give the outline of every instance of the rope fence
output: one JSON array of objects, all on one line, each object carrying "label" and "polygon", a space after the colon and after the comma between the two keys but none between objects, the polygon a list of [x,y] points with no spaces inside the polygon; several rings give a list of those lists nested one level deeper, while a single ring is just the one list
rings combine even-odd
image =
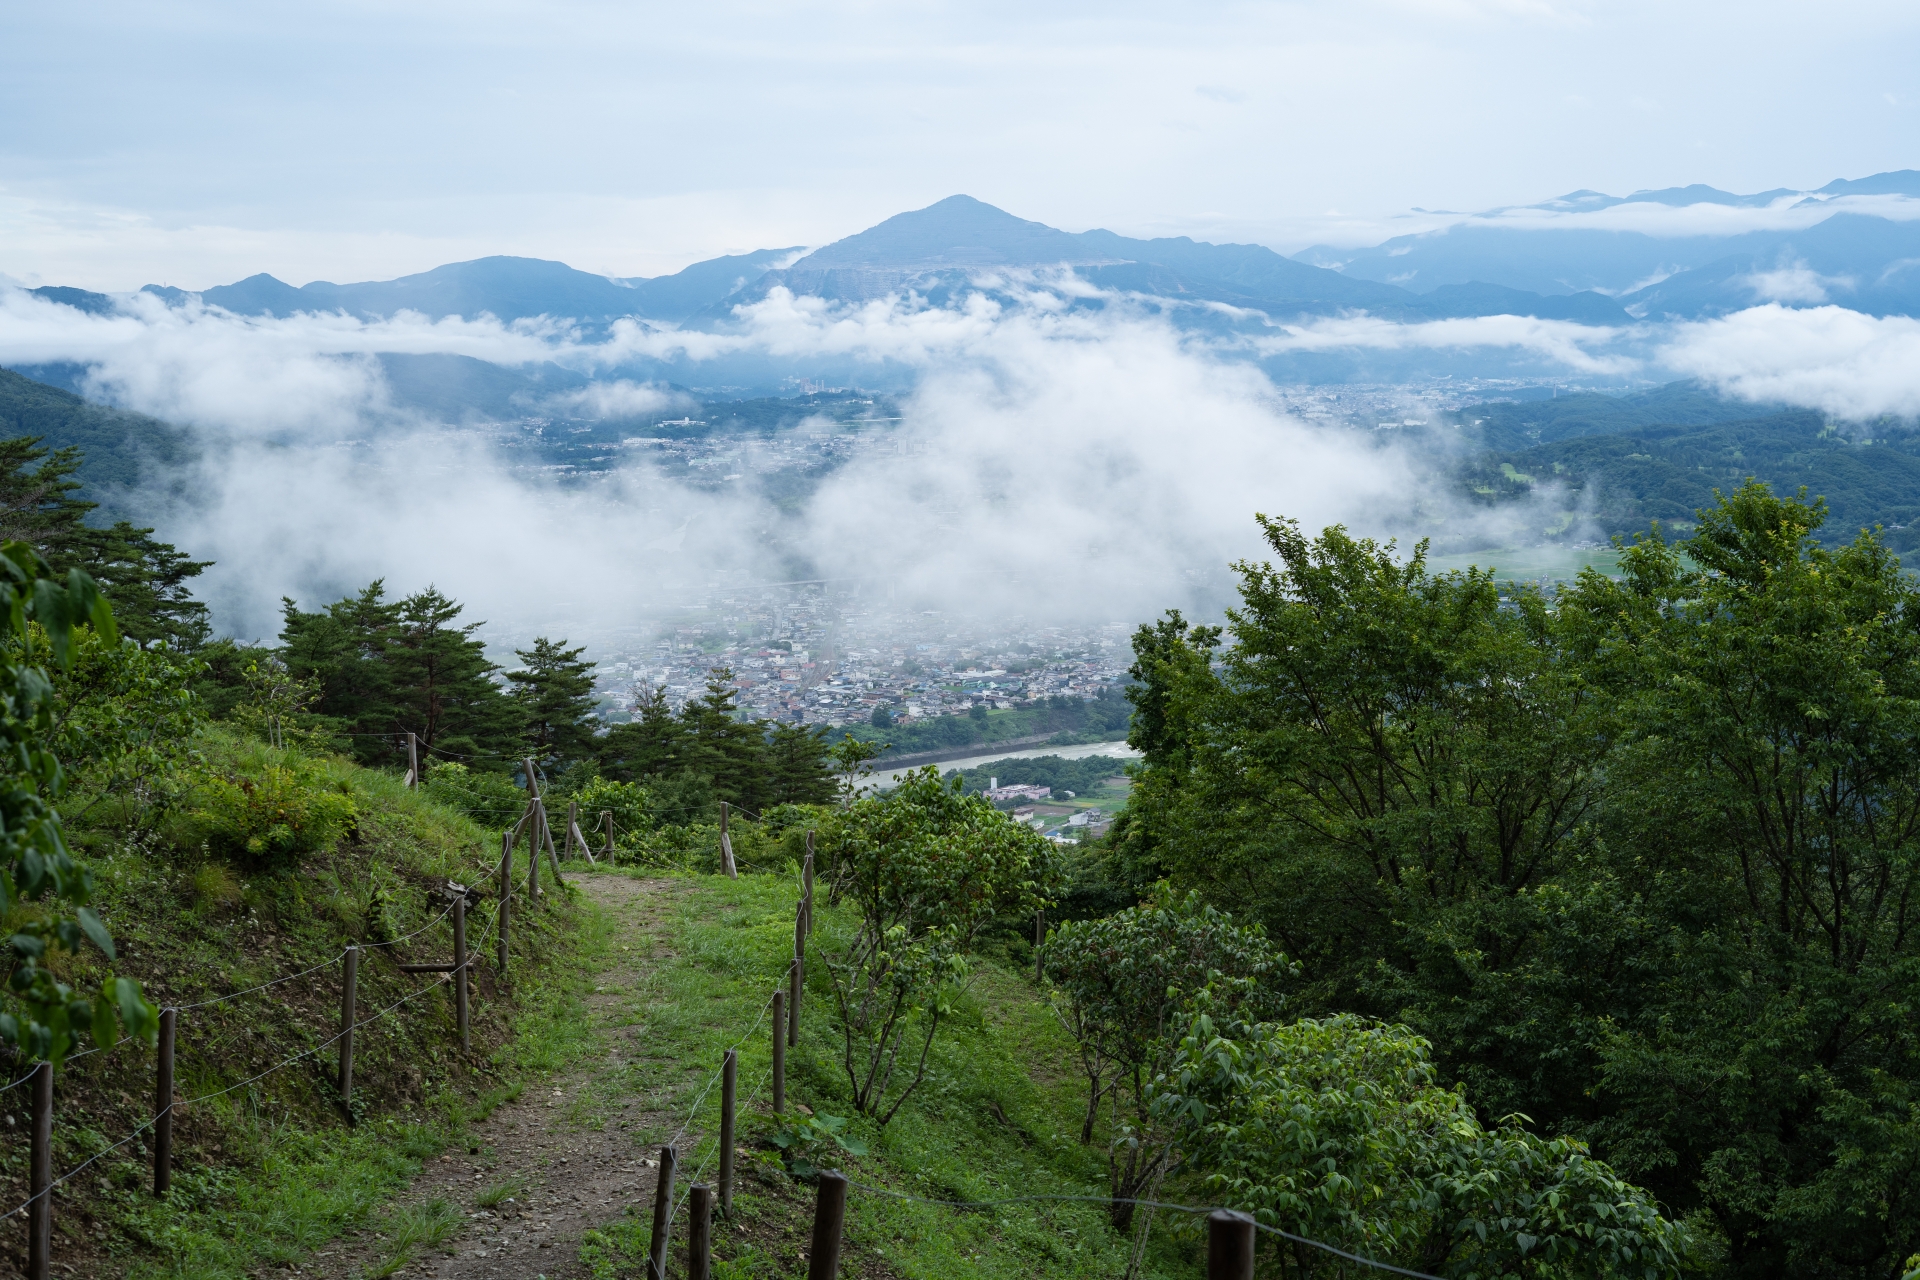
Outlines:
[{"label": "rope fence", "polygon": [[[219,996],[161,1006],[161,1035],[154,1112],[122,1137],[55,1177],[52,1172],[53,1065],[44,1061],[0,1089],[0,1095],[27,1083],[35,1084],[30,1127],[29,1196],[0,1216],[0,1223],[28,1214],[27,1280],[48,1280],[51,1266],[53,1192],[98,1162],[153,1134],[154,1194],[164,1199],[171,1180],[172,1119],[183,1108],[215,1101],[337,1047],[339,1055],[338,1101],[353,1123],[352,1093],[353,1033],[392,1017],[401,1008],[436,990],[453,985],[461,1049],[468,1050],[471,973],[492,941],[498,944],[497,973],[505,979],[511,899],[518,893],[534,908],[544,895],[539,884],[539,863],[543,852],[552,860],[555,883],[562,883],[557,852],[536,787],[529,787],[529,799],[521,821],[509,832],[498,863],[482,863],[489,875],[498,874],[498,897],[492,915],[473,939],[467,939],[465,924],[469,887],[449,882],[441,891],[450,897],[446,907],[418,928],[394,938],[348,946],[328,959],[298,971]],[[172,1088],[174,1041],[179,1014],[212,1007],[305,979],[340,965],[342,1013],[334,1034],[235,1083],[188,1099],[175,1099]],[[448,963],[411,964],[392,961],[401,973],[434,975],[426,983],[375,1012],[362,1014],[357,999],[358,959],[363,952],[387,952],[434,929],[452,917],[454,958]],[[517,890],[514,875],[514,850],[522,833],[531,842],[528,882]],[[126,1035],[112,1045],[98,1046],[65,1057],[66,1064],[118,1048],[134,1038]]]}]

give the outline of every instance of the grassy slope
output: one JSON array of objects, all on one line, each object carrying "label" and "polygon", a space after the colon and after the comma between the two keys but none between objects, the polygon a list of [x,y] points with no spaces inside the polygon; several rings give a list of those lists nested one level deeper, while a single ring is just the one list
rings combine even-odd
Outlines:
[{"label": "grassy slope", "polygon": [[[577,1005],[584,964],[602,940],[591,916],[561,897],[535,917],[516,912],[512,982],[503,988],[489,963],[478,971],[472,1055],[461,1055],[453,1031],[451,992],[369,953],[360,968],[362,1018],[418,989],[428,992],[356,1037],[355,1128],[345,1122],[334,1080],[336,1053],[330,1047],[219,1098],[182,1110],[176,1123],[174,1195],[163,1205],[150,1197],[150,1158],[140,1140],[98,1161],[57,1196],[55,1258],[91,1275],[240,1277],[264,1262],[292,1262],[339,1233],[369,1226],[384,1193],[416,1170],[420,1159],[459,1139],[465,1123],[515,1093],[526,1072],[554,1067],[584,1046]],[[180,1015],[178,1088],[188,1099],[226,1088],[330,1038],[337,1030],[341,947],[399,937],[441,913],[428,891],[450,879],[481,881],[481,862],[498,839],[381,775],[337,760],[319,766],[327,780],[348,790],[358,811],[357,829],[332,853],[283,869],[232,867],[116,828],[99,808],[73,822],[99,876],[101,913],[124,947],[120,972],[142,979],[157,1004],[188,1005],[321,964],[308,978]],[[125,1047],[70,1064],[56,1085],[55,1170],[61,1172],[130,1132],[151,1113],[153,1054]],[[200,744],[214,766],[244,777],[278,760],[277,754],[212,733]],[[17,1138],[0,1149],[0,1193],[24,1200],[26,1144]],[[445,921],[391,950],[409,960],[445,959],[452,947]],[[3,1096],[8,1135],[25,1135],[25,1088]],[[490,896],[471,916],[471,936],[486,943],[494,906]],[[18,1217],[0,1233],[0,1248],[24,1256]],[[73,980],[98,979],[83,964]]]},{"label": "grassy slope", "polygon": [[[936,1043],[928,1079],[884,1132],[857,1118],[851,1130],[873,1144],[870,1156],[832,1158],[855,1182],[938,1199],[981,1199],[1044,1192],[1100,1197],[1105,1189],[1104,1148],[1077,1142],[1083,1095],[1070,1042],[1031,984],[1000,960],[982,959],[970,998]],[[670,935],[653,942],[662,967],[646,1008],[634,1011],[648,1027],[649,1062],[679,1079],[676,1113],[685,1116],[725,1050],[753,1026],[790,955],[795,887],[787,875],[743,875],[738,881],[692,876]],[[1128,1246],[1110,1230],[1098,1203],[1019,1204],[980,1213],[888,1199],[856,1190],[850,1199],[845,1275],[917,1277],[1112,1277],[1123,1271]],[[730,1280],[798,1274],[808,1237],[814,1189],[789,1177],[766,1137],[776,1126],[762,1088],[742,1117],[736,1228],[715,1227],[716,1274]],[[849,921],[823,910],[809,977],[801,1045],[789,1055],[789,1100],[838,1117],[851,1114],[827,982],[817,948]],[[599,1278],[629,1275],[645,1256],[650,1229],[643,1205],[626,1220],[590,1238],[587,1253]],[[695,1112],[697,1140],[682,1144],[682,1184],[713,1179],[717,1091]],[[769,1028],[763,1023],[740,1048],[740,1090],[745,1099],[764,1078],[770,1059]],[[1189,1244],[1159,1240],[1148,1274],[1189,1276]],[[675,1226],[675,1249],[684,1247],[684,1215]],[[664,1142],[671,1133],[646,1134],[649,1142]]]}]

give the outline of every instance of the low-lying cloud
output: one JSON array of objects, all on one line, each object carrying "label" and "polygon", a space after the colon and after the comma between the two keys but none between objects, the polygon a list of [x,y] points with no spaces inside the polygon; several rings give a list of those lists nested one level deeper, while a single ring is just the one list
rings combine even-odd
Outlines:
[{"label": "low-lying cloud", "polygon": [[[1295,516],[1310,528],[1341,521],[1363,532],[1407,531],[1421,521],[1514,520],[1482,531],[1491,540],[1539,529],[1538,510],[1472,517],[1422,480],[1418,463],[1374,434],[1310,426],[1289,416],[1258,361],[1274,355],[1351,351],[1522,352],[1574,378],[1697,378],[1729,396],[1805,405],[1847,418],[1920,413],[1920,321],[1772,304],[1699,324],[1604,328],[1510,316],[1400,324],[1362,315],[1214,334],[1182,330],[1154,308],[1034,283],[994,296],[975,292],[944,308],[900,295],[849,306],[778,291],[739,312],[729,332],[673,331],[628,321],[591,334],[563,322],[433,321],[407,314],[376,323],[319,314],[272,320],[136,298],[118,315],[89,316],[15,290],[0,290],[0,364],[83,363],[92,389],[115,402],[192,426],[206,448],[183,502],[146,513],[189,552],[218,562],[205,581],[222,623],[244,637],[273,635],[282,594],[310,603],[384,575],[397,592],[435,583],[511,635],[621,627],[702,597],[709,583],[784,579],[794,573],[863,580],[910,606],[1131,620],[1190,600],[1194,581],[1261,549],[1253,513]],[[567,417],[621,419],[676,411],[688,401],[636,366],[697,372],[730,358],[907,373],[913,387],[885,444],[835,471],[797,508],[759,498],[751,480],[696,489],[662,479],[639,450],[616,472],[563,482],[511,463],[482,436],[394,406],[377,357],[390,353],[453,353],[504,365],[555,364],[596,379],[538,407]]]}]

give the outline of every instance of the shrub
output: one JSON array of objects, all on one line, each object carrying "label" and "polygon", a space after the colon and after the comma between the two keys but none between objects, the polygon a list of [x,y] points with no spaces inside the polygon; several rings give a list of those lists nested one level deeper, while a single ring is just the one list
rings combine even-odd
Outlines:
[{"label": "shrub", "polygon": [[456,810],[484,826],[502,828],[514,822],[525,807],[526,795],[506,774],[483,770],[474,770],[457,763],[435,761],[427,771],[421,788],[427,797]]},{"label": "shrub", "polygon": [[[1249,1211],[1265,1223],[1374,1258],[1444,1277],[1673,1277],[1687,1265],[1693,1242],[1686,1227],[1664,1218],[1648,1193],[1622,1179],[1573,1138],[1545,1140],[1510,1124],[1486,1129],[1461,1092],[1440,1087],[1427,1042],[1405,1029],[1346,1014],[1285,1024],[1251,1023],[1224,1013],[1216,1025],[1205,994],[1170,1069],[1153,1087],[1155,1112],[1181,1127],[1180,1150],[1226,1206]],[[1292,1272],[1305,1276],[1348,1274],[1332,1256],[1296,1245]]]},{"label": "shrub", "polygon": [[266,865],[283,863],[305,853],[328,847],[351,825],[357,811],[344,788],[306,770],[269,765],[255,775],[206,775],[194,784],[188,809],[176,823],[175,843],[205,845],[214,855]]},{"label": "shrub", "polygon": [[[889,794],[864,798],[829,816],[820,833],[836,899],[851,899],[859,922],[851,932],[838,932],[821,948],[833,981],[844,1041],[843,1061],[856,1109],[885,1125],[923,1078],[932,1039],[968,974],[967,954],[982,931],[998,918],[1026,919],[1045,902],[1054,878],[1052,846],[1030,828],[1012,822],[982,798],[963,796],[929,768],[913,772]],[[888,1101],[897,1064],[913,1073]]]}]

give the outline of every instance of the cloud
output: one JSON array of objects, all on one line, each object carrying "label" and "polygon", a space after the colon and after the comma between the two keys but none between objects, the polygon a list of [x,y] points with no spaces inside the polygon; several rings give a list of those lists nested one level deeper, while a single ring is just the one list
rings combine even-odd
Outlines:
[{"label": "cloud", "polygon": [[1554,361],[1573,371],[1597,375],[1619,375],[1634,371],[1640,364],[1633,356],[1596,350],[1618,343],[1624,333],[1621,329],[1510,315],[1402,323],[1365,315],[1278,326],[1280,335],[1255,339],[1254,345],[1264,353],[1353,349],[1390,351],[1503,349],[1528,352]]},{"label": "cloud", "polygon": [[1697,377],[1725,395],[1753,401],[1780,402],[1815,408],[1839,418],[1856,420],[1888,415],[1920,415],[1920,320],[1898,316],[1876,317],[1830,305],[1800,309],[1770,303],[1711,321],[1678,325],[1658,353],[1658,363],[1680,375]]},{"label": "cloud", "polygon": [[[305,316],[274,320],[133,299],[121,313],[95,317],[0,288],[0,363],[84,362],[97,390],[198,429],[206,461],[180,488],[191,500],[144,513],[189,552],[219,562],[205,580],[222,624],[249,638],[272,635],[283,593],[313,605],[385,575],[397,592],[434,584],[469,603],[494,635],[522,641],[541,630],[587,640],[704,596],[710,584],[814,576],[856,580],[904,605],[1128,620],[1200,601],[1230,559],[1261,554],[1255,511],[1377,534],[1444,527],[1452,540],[1531,540],[1566,517],[1555,492],[1495,515],[1464,511],[1394,442],[1290,418],[1257,360],[1295,352],[1527,353],[1552,368],[1595,377],[1695,376],[1731,396],[1816,406],[1843,418],[1920,412],[1920,321],[1769,304],[1711,322],[1614,330],[1510,315],[1404,324],[1359,314],[1257,330],[1193,333],[1125,295],[1086,296],[1045,276],[1006,276],[997,297],[974,291],[941,308],[909,295],[841,305],[780,290],[736,311],[728,332],[674,331],[626,321],[595,335],[565,325]],[[631,372],[639,361],[697,373],[743,358],[790,370],[819,364],[909,378],[899,425],[805,496],[762,497],[753,479],[695,489],[663,478],[636,448],[615,472],[560,480],[493,449],[485,432],[452,428],[394,407],[378,357],[395,352],[463,354],[505,365],[558,364],[599,378],[545,405],[552,412],[617,418],[679,408],[675,392]]]},{"label": "cloud", "polygon": [[583,418],[602,419],[635,418],[676,409],[692,407],[695,402],[687,394],[667,388],[620,379],[612,382],[595,382],[574,391],[550,398],[543,406],[549,411]]},{"label": "cloud", "polygon": [[1795,304],[1823,304],[1830,301],[1829,288],[1851,290],[1855,284],[1853,278],[1844,276],[1832,277],[1823,275],[1813,270],[1803,261],[1796,261],[1768,271],[1754,272],[1735,281],[1753,291],[1756,301]]}]

